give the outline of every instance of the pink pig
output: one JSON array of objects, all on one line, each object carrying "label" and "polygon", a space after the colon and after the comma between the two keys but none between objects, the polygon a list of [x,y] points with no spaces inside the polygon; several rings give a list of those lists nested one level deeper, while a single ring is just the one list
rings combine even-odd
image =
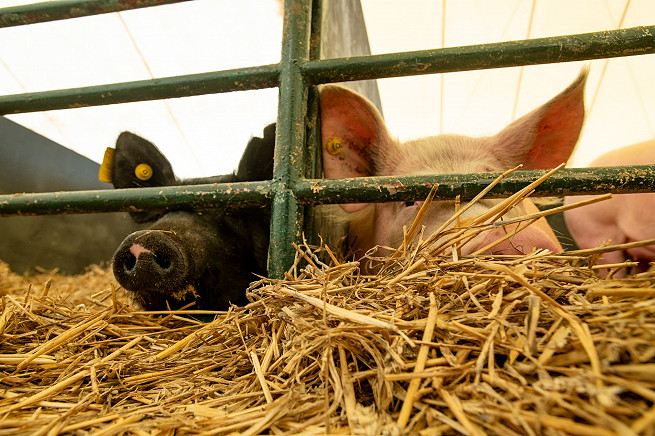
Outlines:
[{"label": "pink pig", "polygon": [[[601,243],[609,241],[613,245],[655,238],[655,192],[646,194],[618,194],[607,200],[570,210],[565,212],[565,220],[570,232],[578,246],[583,249],[599,247]],[[645,165],[655,163],[655,139],[635,144],[611,151],[595,159],[589,166]],[[625,259],[632,259],[641,262],[638,271],[645,271],[648,267],[648,261],[655,261],[655,246],[647,246],[606,253],[599,260],[600,264],[622,263]],[[566,197],[565,203],[572,203],[590,198],[591,196]],[[626,275],[626,270],[621,270],[615,275],[621,277]]]},{"label": "pink pig", "polygon": [[[541,169],[552,168],[567,161],[578,139],[584,119],[584,88],[589,70],[585,67],[574,82],[555,98],[512,123],[494,136],[478,138],[449,134],[428,137],[401,143],[391,136],[376,108],[365,98],[345,88],[333,85],[323,86],[320,93],[323,169],[326,178],[401,175],[418,175],[501,171],[523,164],[523,169]],[[340,206],[349,214],[350,223],[349,242],[355,253],[362,254],[374,246],[398,247],[403,241],[403,224],[410,227],[423,201],[367,204],[344,204]],[[491,249],[492,253],[505,254],[529,253],[536,248],[547,248],[554,252],[563,250],[544,218]],[[454,214],[453,200],[434,200],[422,222],[428,235]],[[505,235],[509,230],[500,228],[480,235],[462,247],[462,254],[470,254]],[[513,210],[502,218],[507,219],[537,210],[533,203],[525,200],[520,206],[522,211]],[[474,216],[484,212],[497,200],[483,200],[473,207],[466,216]],[[343,147],[333,147],[334,141],[342,143]]]}]

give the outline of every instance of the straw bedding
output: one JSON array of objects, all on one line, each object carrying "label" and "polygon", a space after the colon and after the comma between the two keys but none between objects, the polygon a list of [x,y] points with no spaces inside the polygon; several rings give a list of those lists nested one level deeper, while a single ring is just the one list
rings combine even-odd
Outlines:
[{"label": "straw bedding", "polygon": [[297,247],[299,261],[282,281],[263,279],[250,287],[250,305],[220,313],[145,313],[130,305],[106,270],[94,268],[77,284],[68,284],[65,278],[43,276],[26,279],[14,275],[0,264],[0,286],[6,293],[0,301],[0,434],[91,434],[99,435],[248,434],[482,434],[574,435],[655,434],[655,272],[649,271],[622,279],[602,278],[592,270],[593,257],[536,252],[525,256],[482,256],[459,258],[451,253],[464,234],[450,231],[437,238],[423,237],[417,225],[407,230],[407,244],[383,259],[373,259],[377,274],[364,275],[361,263],[332,260],[326,266],[309,246]]}]

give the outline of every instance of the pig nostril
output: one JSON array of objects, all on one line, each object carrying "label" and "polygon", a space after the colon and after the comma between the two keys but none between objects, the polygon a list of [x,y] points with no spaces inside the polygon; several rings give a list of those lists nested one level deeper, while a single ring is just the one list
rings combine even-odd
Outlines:
[{"label": "pig nostril", "polygon": [[137,260],[135,256],[133,254],[129,253],[126,257],[124,264],[124,269],[126,273],[131,273],[134,269],[136,265]]},{"label": "pig nostril", "polygon": [[155,257],[155,261],[159,267],[160,267],[165,270],[170,268],[172,263],[170,257],[165,253],[163,254],[157,254]]}]

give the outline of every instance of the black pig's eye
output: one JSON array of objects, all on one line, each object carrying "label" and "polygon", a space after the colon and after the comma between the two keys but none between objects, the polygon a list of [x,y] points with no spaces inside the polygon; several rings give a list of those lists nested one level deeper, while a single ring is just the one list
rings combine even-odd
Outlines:
[{"label": "black pig's eye", "polygon": [[406,207],[412,207],[417,203],[413,201],[407,201],[409,202],[405,202],[404,205]]}]

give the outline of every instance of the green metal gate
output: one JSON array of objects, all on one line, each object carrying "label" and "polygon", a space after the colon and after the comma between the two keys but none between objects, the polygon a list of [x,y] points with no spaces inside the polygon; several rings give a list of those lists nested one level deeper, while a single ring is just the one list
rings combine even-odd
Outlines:
[{"label": "green metal gate", "polygon": [[[279,87],[279,99],[274,174],[271,181],[175,187],[5,195],[0,195],[0,216],[128,211],[136,209],[168,210],[183,207],[189,208],[236,207],[249,203],[272,204],[272,213],[269,276],[280,279],[293,262],[294,254],[292,243],[300,241],[304,206],[317,204],[379,201],[404,201],[424,199],[435,184],[437,197],[470,199],[487,186],[498,174],[463,174],[408,177],[370,177],[350,179],[319,179],[306,169],[315,158],[309,150],[316,152],[316,127],[308,133],[306,119],[316,119],[316,85],[326,83],[585,60],[655,53],[655,25],[620,30],[510,42],[338,59],[317,59],[320,24],[321,0],[285,0],[282,53],[279,64],[116,84],[4,96],[0,96],[0,115],[120,103],[275,87]],[[600,169],[564,169],[537,188],[535,194],[541,196],[577,195],[598,192],[655,192],[655,165]],[[54,2],[0,9],[0,28],[179,2],[189,0],[64,0]],[[508,196],[543,175],[545,171],[520,171],[507,178],[491,191],[490,197]]]}]

